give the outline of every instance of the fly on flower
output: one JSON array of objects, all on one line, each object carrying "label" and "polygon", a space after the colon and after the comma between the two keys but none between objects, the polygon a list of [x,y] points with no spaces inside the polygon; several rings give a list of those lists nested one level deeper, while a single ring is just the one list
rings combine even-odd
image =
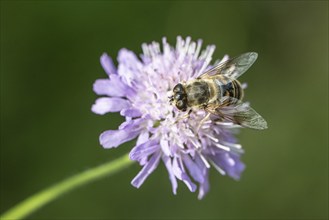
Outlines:
[{"label": "fly on flower", "polygon": [[171,102],[180,110],[185,111],[190,108],[189,114],[192,112],[193,108],[203,109],[208,112],[207,116],[200,122],[200,125],[212,114],[219,116],[219,120],[232,122],[242,126],[257,129],[267,129],[267,122],[254,110],[247,104],[241,101],[243,97],[244,93],[243,89],[237,78],[247,71],[257,58],[258,54],[254,52],[249,52],[219,64],[199,76],[195,79],[190,80],[185,83],[182,82],[177,84],[173,89],[173,95],[169,97]]},{"label": "fly on flower", "polygon": [[100,143],[105,148],[115,148],[128,141],[136,139],[136,144],[130,152],[130,159],[137,161],[143,168],[131,182],[133,186],[139,188],[158,165],[162,161],[168,171],[173,193],[177,194],[178,180],[182,181],[192,192],[199,188],[198,198],[202,199],[209,190],[209,172],[213,166],[220,174],[229,176],[238,181],[245,166],[240,159],[243,152],[241,145],[237,143],[235,136],[237,129],[242,126],[260,129],[266,128],[266,121],[247,104],[241,102],[243,95],[243,87],[236,79],[253,64],[257,57],[257,53],[247,53],[228,61],[226,56],[220,61],[215,62],[220,65],[210,65],[215,46],[211,45],[202,50],[202,41],[192,42],[190,36],[185,39],[177,37],[176,47],[171,47],[163,37],[162,48],[156,42],[142,45],[143,53],[139,58],[133,52],[126,49],[120,49],[118,56],[118,69],[114,65],[111,58],[106,54],[101,55],[101,64],[109,77],[105,79],[98,79],[94,84],[94,92],[105,97],[98,98],[92,107],[92,111],[101,115],[111,112],[119,112],[125,118],[125,122],[121,124],[117,130],[106,130],[100,136]]}]

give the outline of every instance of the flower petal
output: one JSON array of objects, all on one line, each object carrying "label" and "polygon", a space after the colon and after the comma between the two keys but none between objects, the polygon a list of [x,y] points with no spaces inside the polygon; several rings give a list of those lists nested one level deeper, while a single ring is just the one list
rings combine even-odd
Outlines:
[{"label": "flower petal", "polygon": [[123,122],[119,127],[120,131],[122,129],[131,129],[133,130],[140,129],[142,123],[146,121],[148,119],[146,118],[138,118],[136,119],[132,119],[128,121]]},{"label": "flower petal", "polygon": [[189,155],[184,155],[183,158],[184,163],[189,172],[189,173],[193,178],[196,181],[200,183],[203,183],[204,181],[204,176],[201,169],[198,165],[198,164],[193,161]]},{"label": "flower petal", "polygon": [[142,64],[137,57],[134,52],[128,50],[124,48],[119,51],[118,58],[119,65],[118,68],[118,73],[122,78],[125,83],[130,86],[132,86],[132,83],[135,79],[140,77],[140,71],[142,67]]},{"label": "flower petal", "polygon": [[96,80],[93,86],[93,90],[94,90],[96,94],[101,95],[113,96],[118,97],[128,97],[135,93],[133,91],[129,86],[128,86],[124,84],[121,80],[119,76],[115,75],[111,75],[111,78],[109,79],[100,79]]},{"label": "flower petal", "polygon": [[206,172],[204,176],[204,180],[203,183],[200,184],[199,188],[198,199],[201,200],[208,192],[210,188],[209,181],[209,173],[207,169]]},{"label": "flower petal", "polygon": [[103,132],[100,136],[99,140],[101,145],[105,148],[110,148],[117,147],[123,143],[124,143],[133,139],[136,138],[140,131],[136,130],[122,129],[124,130],[110,130]]},{"label": "flower petal", "polygon": [[129,155],[131,160],[136,160],[138,161],[143,158],[148,158],[149,155],[154,153],[155,151],[159,149],[159,146],[158,146],[156,141],[149,141],[134,147],[131,151]]},{"label": "flower petal", "polygon": [[100,59],[101,64],[103,68],[108,75],[112,74],[116,74],[116,72],[117,72],[114,64],[111,58],[105,53],[103,53]]},{"label": "flower petal", "polygon": [[162,159],[167,169],[169,176],[172,186],[173,193],[175,196],[177,192],[177,188],[178,186],[177,181],[175,175],[173,171],[173,168],[170,157],[164,156],[163,155]]},{"label": "flower petal", "polygon": [[92,106],[92,110],[94,113],[102,115],[109,112],[117,112],[121,110],[130,106],[129,100],[128,102],[127,100],[120,98],[114,98],[116,97],[110,98],[106,97],[102,97],[97,99],[95,104]]},{"label": "flower petal", "polygon": [[196,186],[189,177],[186,172],[184,168],[178,161],[180,158],[175,157],[173,160],[173,171],[176,177],[184,182],[192,193],[193,192],[196,190]]},{"label": "flower petal", "polygon": [[136,145],[139,145],[144,143],[149,140],[149,132],[147,131],[142,131],[138,138],[136,142]]},{"label": "flower petal", "polygon": [[124,48],[120,50],[118,54],[118,61],[120,64],[124,64],[127,67],[132,70],[136,70],[143,66],[142,65],[142,64],[134,52],[129,50],[125,48]]},{"label": "flower petal", "polygon": [[161,138],[160,143],[161,148],[163,152],[166,156],[171,156],[170,147],[169,149],[169,144],[168,140],[166,140],[163,138]]},{"label": "flower petal", "polygon": [[227,151],[223,151],[221,152],[216,152],[216,154],[214,155],[209,155],[209,156],[214,163],[222,169],[230,176],[234,179],[237,180],[239,179],[242,172],[245,169],[245,165],[240,161],[240,157],[237,155],[233,153],[225,152]]},{"label": "flower petal", "polygon": [[141,117],[142,115],[142,114],[138,109],[132,108],[128,108],[130,109],[121,109],[123,110],[119,113],[123,116],[132,117],[132,118]]},{"label": "flower petal", "polygon": [[160,151],[151,156],[150,160],[146,163],[142,169],[132,181],[131,183],[134,187],[139,188],[150,174],[155,170],[159,163],[161,154]]}]

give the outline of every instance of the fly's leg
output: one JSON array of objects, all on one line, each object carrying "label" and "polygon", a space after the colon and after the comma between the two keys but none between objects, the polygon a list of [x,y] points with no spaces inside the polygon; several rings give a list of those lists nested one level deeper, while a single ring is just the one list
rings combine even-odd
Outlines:
[{"label": "fly's leg", "polygon": [[212,113],[208,113],[200,122],[197,128],[196,132],[198,133],[199,130],[204,122],[209,119],[209,118],[211,114]]},{"label": "fly's leg", "polygon": [[184,119],[189,118],[191,113],[192,113],[192,109],[190,109],[189,112],[182,116],[178,118],[177,118],[176,122],[177,122]]}]

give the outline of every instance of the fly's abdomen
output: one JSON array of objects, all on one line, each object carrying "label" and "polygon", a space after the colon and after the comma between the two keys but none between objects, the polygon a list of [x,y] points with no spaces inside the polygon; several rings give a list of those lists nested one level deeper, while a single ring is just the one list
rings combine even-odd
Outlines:
[{"label": "fly's abdomen", "polygon": [[235,104],[238,100],[242,100],[243,96],[243,90],[239,81],[235,80],[231,80],[223,76],[219,76],[215,81],[218,88],[219,95],[218,96],[218,101],[222,101],[220,100],[224,97],[231,97],[235,99],[230,99],[226,102],[228,103],[222,103],[222,105],[228,105]]},{"label": "fly's abdomen", "polygon": [[232,97],[238,100],[241,100],[243,97],[243,91],[240,84],[237,80],[232,80],[234,81],[229,82],[226,84],[221,85],[222,97],[227,96]]}]

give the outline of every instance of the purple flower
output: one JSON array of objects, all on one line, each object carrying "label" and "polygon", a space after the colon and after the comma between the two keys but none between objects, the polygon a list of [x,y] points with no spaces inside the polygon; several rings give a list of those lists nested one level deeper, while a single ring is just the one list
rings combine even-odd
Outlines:
[{"label": "purple flower", "polygon": [[[177,83],[195,78],[210,67],[210,62],[216,46],[212,45],[201,51],[202,41],[193,42],[189,36],[184,40],[178,36],[175,48],[170,46],[164,37],[161,50],[159,43],[142,44],[143,53],[139,58],[132,52],[126,49],[120,49],[118,56],[118,69],[114,65],[111,58],[106,54],[101,55],[101,63],[109,78],[96,80],[94,84],[94,92],[105,97],[98,98],[92,108],[93,113],[104,115],[109,112],[119,112],[127,120],[116,130],[107,130],[100,135],[100,143],[105,148],[115,148],[126,142],[137,138],[136,144],[130,153],[130,158],[140,163],[143,168],[131,182],[133,186],[139,188],[150,174],[156,169],[161,160],[166,166],[172,186],[173,194],[177,192],[177,179],[184,182],[190,191],[194,192],[199,187],[199,200],[209,191],[209,171],[212,166],[223,175],[227,174],[234,179],[238,179],[245,166],[240,160],[240,156],[243,152],[240,145],[236,143],[234,135],[238,126],[231,123],[218,122],[211,117],[203,123],[201,127],[197,129],[206,112],[202,110],[192,112],[188,118],[183,118],[186,113],[180,111],[170,103],[168,98],[173,88]],[[222,61],[228,58],[224,57]]]}]

